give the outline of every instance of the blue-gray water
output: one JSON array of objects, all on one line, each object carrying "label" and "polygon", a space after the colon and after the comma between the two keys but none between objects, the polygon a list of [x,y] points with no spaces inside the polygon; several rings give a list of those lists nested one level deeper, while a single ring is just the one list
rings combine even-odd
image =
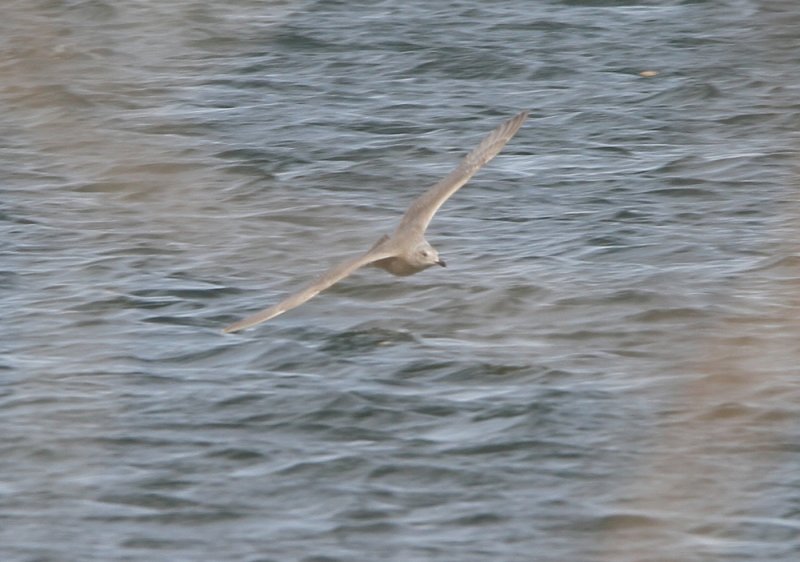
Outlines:
[{"label": "blue-gray water", "polygon": [[[800,281],[798,178],[800,138],[800,8],[795,1],[378,1],[4,0],[0,31],[0,560],[8,561],[435,561],[637,562],[796,561],[800,555]],[[339,258],[364,249],[392,226],[407,204],[502,120],[527,107],[532,117],[503,153],[441,209],[428,234],[450,265],[404,279],[367,269],[303,306],[243,335],[222,336],[223,325],[268,305]]]}]

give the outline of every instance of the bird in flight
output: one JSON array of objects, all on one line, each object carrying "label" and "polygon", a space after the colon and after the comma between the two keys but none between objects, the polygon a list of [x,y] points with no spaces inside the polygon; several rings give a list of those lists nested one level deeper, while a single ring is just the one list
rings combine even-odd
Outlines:
[{"label": "bird in flight", "polygon": [[345,278],[361,267],[369,265],[378,267],[398,276],[412,275],[434,265],[445,267],[445,262],[423,235],[433,217],[442,204],[471,178],[480,168],[498,154],[506,144],[517,132],[528,116],[528,111],[523,111],[503,123],[485,137],[476,148],[466,155],[453,171],[412,202],[392,234],[383,236],[365,253],[351,258],[331,268],[303,289],[287,297],[279,303],[236,322],[223,329],[226,334],[246,329],[271,319],[306,302],[324,290]]}]

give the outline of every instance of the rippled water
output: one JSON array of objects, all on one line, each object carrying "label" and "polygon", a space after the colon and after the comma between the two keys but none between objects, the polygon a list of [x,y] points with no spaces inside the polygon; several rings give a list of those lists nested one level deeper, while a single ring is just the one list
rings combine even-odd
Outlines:
[{"label": "rippled water", "polygon": [[[800,555],[800,322],[797,177],[800,136],[800,10],[792,1],[755,1],[339,2],[6,0],[0,25],[0,314],[0,558],[5,561],[171,560],[640,561],[797,560]],[[407,204],[503,119],[526,107],[533,116],[503,153],[442,209],[428,234],[450,266],[401,279],[367,269],[309,303],[241,336],[222,336],[223,325],[267,305],[390,229]]]}]

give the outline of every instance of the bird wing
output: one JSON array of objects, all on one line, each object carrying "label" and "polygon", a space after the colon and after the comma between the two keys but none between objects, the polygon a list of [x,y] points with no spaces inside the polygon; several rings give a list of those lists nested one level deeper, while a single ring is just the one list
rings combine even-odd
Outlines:
[{"label": "bird wing", "polygon": [[514,117],[503,123],[485,137],[476,148],[466,155],[455,169],[421,196],[414,200],[402,218],[395,232],[396,235],[423,235],[436,212],[445,201],[471,178],[480,168],[498,154],[510,139],[514,136],[528,116],[528,111],[522,111]]},{"label": "bird wing", "polygon": [[366,253],[349,259],[329,269],[308,286],[301,290],[289,296],[277,304],[238,321],[224,328],[225,333],[235,332],[249,328],[275,317],[306,302],[324,290],[348,276],[361,267],[378,260],[394,256],[395,252],[385,248],[382,243],[389,239],[385,235]]}]

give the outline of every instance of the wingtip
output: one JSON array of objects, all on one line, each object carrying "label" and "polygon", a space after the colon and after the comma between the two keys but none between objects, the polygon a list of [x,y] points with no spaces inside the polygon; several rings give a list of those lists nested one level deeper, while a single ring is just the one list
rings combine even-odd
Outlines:
[{"label": "wingtip", "polygon": [[247,317],[234,323],[227,326],[223,329],[223,333],[228,334],[237,333],[252,327],[265,321],[253,315],[252,317]]},{"label": "wingtip", "polygon": [[522,126],[528,117],[530,110],[524,109],[514,116],[510,118],[499,127],[495,132],[504,140],[503,144],[512,138]]},{"label": "wingtip", "polygon": [[519,129],[528,118],[530,110],[525,109],[505,121],[497,130],[503,132],[500,134],[508,135],[509,140]]},{"label": "wingtip", "polygon": [[223,329],[223,333],[231,333],[243,331],[263,323],[276,317],[284,313],[288,309],[281,306],[283,302],[278,305],[268,308],[244,318],[227,326]]}]

